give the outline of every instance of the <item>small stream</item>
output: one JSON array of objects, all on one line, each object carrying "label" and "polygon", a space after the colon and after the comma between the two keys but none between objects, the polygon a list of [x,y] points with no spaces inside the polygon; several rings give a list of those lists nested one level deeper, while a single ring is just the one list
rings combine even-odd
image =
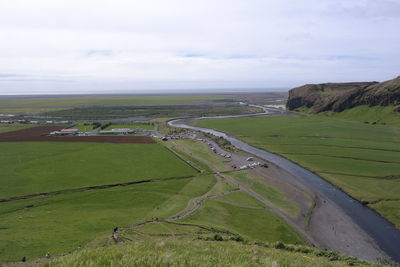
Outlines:
[{"label": "small stream", "polygon": [[229,118],[250,117],[264,115],[283,114],[285,111],[273,110],[262,107],[264,111],[263,113],[239,115],[204,117],[180,119],[170,121],[167,123],[171,126],[199,131],[212,134],[218,137],[223,137],[238,149],[245,151],[265,160],[275,164],[281,168],[284,169],[310,187],[316,192],[332,201],[337,205],[362,229],[373,239],[383,251],[395,261],[400,262],[400,231],[392,224],[373,210],[362,204],[319,176],[304,168],[280,156],[252,146],[246,143],[224,133],[210,129],[197,127],[189,125],[190,122],[202,119]]}]

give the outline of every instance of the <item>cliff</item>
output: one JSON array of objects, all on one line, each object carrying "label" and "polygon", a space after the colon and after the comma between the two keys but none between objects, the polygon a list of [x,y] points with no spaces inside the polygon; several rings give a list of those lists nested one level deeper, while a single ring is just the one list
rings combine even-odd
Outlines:
[{"label": "cliff", "polygon": [[311,108],[315,112],[332,111],[339,112],[360,105],[377,106],[400,105],[400,76],[395,79],[379,83],[380,82],[364,82],[342,83],[307,84],[290,90],[287,105],[287,109],[292,110],[303,107]]}]

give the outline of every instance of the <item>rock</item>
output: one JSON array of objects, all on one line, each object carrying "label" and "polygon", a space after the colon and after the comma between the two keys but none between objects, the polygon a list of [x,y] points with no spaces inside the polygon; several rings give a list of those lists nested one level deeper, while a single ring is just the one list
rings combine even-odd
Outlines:
[{"label": "rock", "polygon": [[400,105],[400,76],[395,79],[380,83],[378,82],[364,82],[342,83],[307,84],[290,90],[286,108],[293,110],[302,107],[311,108],[313,112],[333,111],[338,112],[360,105],[377,106]]}]

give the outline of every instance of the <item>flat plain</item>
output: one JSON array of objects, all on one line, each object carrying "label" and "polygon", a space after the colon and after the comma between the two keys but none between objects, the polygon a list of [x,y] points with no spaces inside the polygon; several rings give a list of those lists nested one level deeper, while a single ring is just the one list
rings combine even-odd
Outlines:
[{"label": "flat plain", "polygon": [[232,95],[196,95],[191,95],[99,95],[77,96],[29,97],[30,96],[10,99],[0,99],[0,108],[23,108],[21,107],[30,108],[48,108],[86,106],[118,105],[133,105],[166,104],[172,104],[195,103],[213,101],[218,101],[228,99],[232,97]]},{"label": "flat plain", "polygon": [[0,133],[8,132],[13,131],[29,128],[34,126],[30,124],[0,124]]},{"label": "flat plain", "polygon": [[0,146],[0,155],[2,179],[0,181],[0,198],[18,196],[98,185],[102,185],[172,177],[191,176],[197,174],[196,170],[188,165],[162,146],[158,144],[128,144],[60,142],[2,142]]}]

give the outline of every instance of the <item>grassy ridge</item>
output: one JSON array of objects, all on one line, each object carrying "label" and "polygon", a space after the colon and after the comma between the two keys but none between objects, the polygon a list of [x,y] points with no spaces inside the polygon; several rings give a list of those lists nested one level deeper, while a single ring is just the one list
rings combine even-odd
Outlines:
[{"label": "grassy ridge", "polygon": [[202,120],[195,123],[201,127],[212,128],[224,131],[236,136],[253,145],[281,155],[319,174],[356,198],[367,203],[394,223],[400,228],[400,219],[396,209],[400,210],[400,160],[398,156],[400,152],[400,127],[396,127],[394,121],[391,125],[369,124],[361,122],[361,117],[356,117],[354,121],[336,118],[347,114],[340,114],[329,117],[324,115],[306,116],[274,116],[268,117]]},{"label": "grassy ridge", "polygon": [[323,257],[321,253],[308,248],[309,254],[297,252],[288,252],[280,249],[266,248],[266,247],[230,241],[231,242],[218,242],[194,240],[154,239],[137,241],[129,244],[84,250],[62,258],[56,259],[45,265],[48,266],[272,266],[296,266],[300,267],[333,266],[349,266],[348,263],[359,266],[371,266],[368,263],[350,259],[346,261],[337,260],[331,261],[336,257]]},{"label": "grassy ridge", "polygon": [[78,188],[88,186],[101,185],[160,178],[194,175],[196,171],[169,151],[159,144],[121,144],[99,143],[67,143],[45,142],[24,142],[16,143],[9,142],[0,144],[0,163],[0,171],[2,178],[0,182],[0,198],[69,189]]}]

